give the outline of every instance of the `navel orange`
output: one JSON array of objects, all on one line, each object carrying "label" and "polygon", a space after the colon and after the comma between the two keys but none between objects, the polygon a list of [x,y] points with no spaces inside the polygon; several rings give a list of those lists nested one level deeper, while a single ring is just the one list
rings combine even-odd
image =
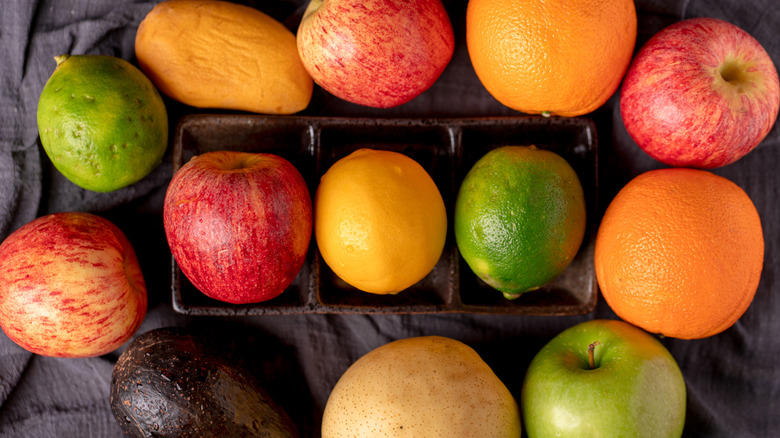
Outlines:
[{"label": "navel orange", "polygon": [[763,233],[759,215],[749,196],[738,186],[727,179],[705,171],[683,168],[671,168],[646,172],[633,179],[618,193],[607,208],[597,234],[595,249],[595,266],[597,278],[603,297],[619,317],[650,332],[683,339],[694,339],[712,336],[732,326],[746,311],[753,299],[761,276],[764,252]]},{"label": "navel orange", "polygon": [[591,112],[605,103],[617,89],[629,65],[636,41],[637,19],[633,0],[587,0],[581,1],[559,0],[470,0],[467,7],[466,34],[468,52],[476,74],[489,93],[504,105],[524,113],[567,116],[575,116]]}]

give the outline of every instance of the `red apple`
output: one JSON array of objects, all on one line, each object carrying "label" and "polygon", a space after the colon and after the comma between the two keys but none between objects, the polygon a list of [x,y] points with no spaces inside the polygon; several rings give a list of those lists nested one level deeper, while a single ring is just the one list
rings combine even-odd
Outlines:
[{"label": "red apple", "polygon": [[167,190],[164,205],[164,226],[167,240],[173,255],[184,275],[205,295],[221,301],[237,304],[262,302],[278,296],[291,284],[303,265],[309,247],[312,228],[312,206],[307,185],[299,171],[286,159],[272,154],[220,151],[206,153],[193,158],[176,172]]},{"label": "red apple", "polygon": [[703,168],[715,168],[735,162],[753,149],[766,137],[776,120],[780,103],[780,88],[777,71],[770,57],[757,40],[735,25],[715,18],[694,18],[675,23],[653,36],[636,55],[625,77],[621,92],[620,109],[627,131],[638,145],[652,157],[668,165]]},{"label": "red apple", "polygon": [[147,295],[145,283],[134,249],[122,231],[108,220],[89,213],[69,212],[47,215],[34,220],[9,235],[0,247],[0,325],[9,338],[28,351],[45,356],[68,357],[89,357],[102,355],[117,349],[135,333],[146,315]]},{"label": "red apple", "polygon": [[316,83],[328,92],[344,100],[370,107],[389,108],[408,102],[429,88],[441,74],[451,59],[454,51],[454,34],[449,17],[440,0],[311,0],[304,14],[297,32],[298,51],[305,67]]}]

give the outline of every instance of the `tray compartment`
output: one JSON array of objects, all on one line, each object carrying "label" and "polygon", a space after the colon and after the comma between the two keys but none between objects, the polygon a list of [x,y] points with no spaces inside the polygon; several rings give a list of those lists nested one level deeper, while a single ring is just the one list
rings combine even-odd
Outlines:
[{"label": "tray compartment", "polygon": [[586,233],[581,247],[576,257],[565,271],[550,283],[535,291],[528,292],[513,300],[507,300],[498,292],[474,275],[464,260],[459,258],[460,266],[458,279],[461,300],[464,307],[476,310],[490,308],[494,312],[517,313],[574,314],[583,313],[584,305],[594,299],[597,292],[593,267],[593,242],[595,238],[595,222],[597,178],[597,151],[595,145],[594,130],[582,128],[581,119],[565,119],[523,118],[518,120],[500,119],[487,124],[476,120],[464,121],[460,126],[460,138],[458,142],[461,152],[457,157],[455,181],[458,187],[474,164],[490,150],[507,145],[524,146],[534,145],[539,148],[553,151],[565,158],[578,175],[583,187],[587,211]]},{"label": "tray compartment", "polygon": [[[320,166],[318,174],[322,175],[338,160],[361,148],[387,150],[404,154],[415,160],[429,173],[439,189],[448,212],[451,208],[453,173],[451,146],[451,137],[446,126],[434,123],[424,124],[402,119],[382,120],[360,119],[362,120],[341,120],[321,125],[319,131],[318,161]],[[357,290],[336,276],[318,254],[318,299],[326,307],[343,311],[408,313],[425,311],[436,312],[451,305],[454,293],[451,274],[455,261],[449,251],[444,251],[432,272],[413,286],[414,294],[400,293],[396,295],[374,295]],[[444,248],[450,248],[450,234]]]}]

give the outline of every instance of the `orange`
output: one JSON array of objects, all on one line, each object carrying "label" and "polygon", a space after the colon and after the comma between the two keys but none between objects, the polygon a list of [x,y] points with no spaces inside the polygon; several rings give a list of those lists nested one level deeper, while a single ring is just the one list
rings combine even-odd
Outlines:
[{"label": "orange", "polygon": [[586,0],[582,1],[560,0],[470,0],[467,7],[466,24],[466,36],[468,52],[477,76],[489,93],[504,105],[521,112],[532,114],[575,116],[592,112],[606,102],[617,89],[629,65],[636,41],[637,19],[633,0]]},{"label": "orange", "polygon": [[597,234],[595,249],[595,266],[598,283],[605,300],[619,317],[650,332],[683,339],[698,339],[718,334],[733,325],[746,311],[753,299],[761,276],[764,253],[764,239],[759,215],[749,196],[738,186],[729,180],[706,171],[682,168],[672,168],[646,172],[633,179],[617,194],[606,210]]},{"label": "orange", "polygon": [[128,186],[144,178],[161,163],[167,147],[169,128],[169,120],[163,99],[148,78],[137,68],[121,58],[99,55],[63,55],[55,57],[57,66],[41,92],[37,110],[37,119],[41,143],[52,164],[69,180],[82,188],[98,192],[111,192]]},{"label": "orange", "polygon": [[457,196],[454,215],[454,233],[460,253],[474,273],[493,288],[502,292],[507,299],[517,298],[525,292],[537,289],[551,281],[566,269],[578,252],[584,237],[586,218],[586,209],[583,190],[577,174],[565,159],[551,151],[529,146],[504,146],[492,150],[479,159],[465,177]]},{"label": "orange", "polygon": [[337,161],[322,177],[315,195],[315,237],[323,260],[342,280],[362,291],[378,294],[394,294],[410,287],[426,276],[436,265],[443,251],[447,229],[446,211],[442,197],[434,181],[418,162],[403,154],[384,150],[360,149]]}]

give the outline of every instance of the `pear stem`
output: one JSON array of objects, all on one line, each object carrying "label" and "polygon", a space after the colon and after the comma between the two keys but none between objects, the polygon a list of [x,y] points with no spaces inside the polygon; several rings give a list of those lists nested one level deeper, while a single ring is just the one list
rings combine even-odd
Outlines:
[{"label": "pear stem", "polygon": [[588,346],[588,355],[589,369],[592,369],[591,370],[595,368],[594,351],[596,346],[601,344],[597,341],[592,343]]}]

